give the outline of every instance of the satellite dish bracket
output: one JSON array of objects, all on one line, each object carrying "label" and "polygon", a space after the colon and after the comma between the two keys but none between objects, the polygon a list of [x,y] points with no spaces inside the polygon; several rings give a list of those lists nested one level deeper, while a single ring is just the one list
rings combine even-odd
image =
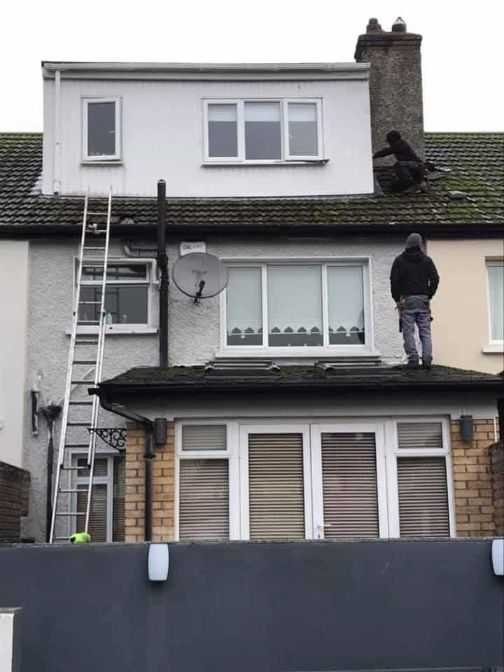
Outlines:
[{"label": "satellite dish bracket", "polygon": [[194,297],[193,302],[195,304],[199,303],[205,285],[205,281],[201,280],[199,283],[198,287],[198,291]]}]

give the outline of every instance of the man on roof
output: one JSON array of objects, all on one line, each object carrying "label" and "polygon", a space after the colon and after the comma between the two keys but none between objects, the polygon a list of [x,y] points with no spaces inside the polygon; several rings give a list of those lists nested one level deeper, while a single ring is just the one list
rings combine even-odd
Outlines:
[{"label": "man on roof", "polygon": [[397,192],[412,191],[427,191],[427,184],[425,180],[425,174],[423,162],[414,151],[407,141],[403,139],[398,131],[392,130],[387,134],[386,138],[389,146],[382,149],[374,153],[373,159],[394,155],[397,161],[394,165],[397,180],[392,184],[392,189]]},{"label": "man on roof", "polygon": [[424,253],[422,237],[417,233],[411,233],[406,240],[405,250],[394,260],[391,270],[390,277],[391,293],[399,311],[404,343],[404,348],[408,359],[407,368],[419,368],[419,354],[417,350],[415,339],[415,325],[417,326],[422,349],[422,367],[430,370],[432,363],[432,347],[430,301],[438,288],[439,276],[434,263],[431,258]]}]

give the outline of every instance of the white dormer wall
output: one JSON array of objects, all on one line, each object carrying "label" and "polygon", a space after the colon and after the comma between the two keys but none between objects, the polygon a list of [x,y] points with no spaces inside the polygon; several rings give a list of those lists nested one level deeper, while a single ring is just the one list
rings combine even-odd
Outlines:
[{"label": "white dormer wall", "polygon": [[[167,195],[174,197],[258,197],[355,195],[372,193],[373,189],[368,74],[367,64],[329,64],[318,66],[136,66],[132,64],[81,64],[45,63],[44,68],[44,133],[43,194],[83,194],[88,188],[93,194],[106,193],[111,185],[116,196],[155,196],[157,181],[162,178],[167,181]],[[205,126],[204,103],[207,99],[222,100],[320,100],[321,124],[321,162],[283,162],[255,165],[205,161]],[[85,162],[83,154],[83,100],[87,98],[119,98],[120,104],[121,158],[113,162]]]}]

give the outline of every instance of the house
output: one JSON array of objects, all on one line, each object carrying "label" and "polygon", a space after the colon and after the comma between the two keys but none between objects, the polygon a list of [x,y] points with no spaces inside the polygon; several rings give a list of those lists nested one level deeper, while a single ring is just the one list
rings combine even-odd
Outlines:
[{"label": "house", "polygon": [[[356,63],[232,65],[44,62],[44,135],[10,139],[13,170],[6,174],[0,219],[1,240],[23,241],[28,250],[27,343],[25,367],[23,465],[32,476],[30,514],[24,524],[24,536],[43,539],[46,532],[48,483],[46,426],[33,435],[28,422],[33,412],[29,395],[37,379],[38,404],[44,408],[62,404],[84,192],[89,191],[98,207],[111,186],[114,195],[107,306],[109,316],[103,382],[96,391],[105,411],[94,488],[92,532],[95,541],[159,539],[276,539],[423,536],[489,536],[497,530],[489,448],[498,437],[497,400],[503,396],[502,378],[464,365],[454,369],[449,354],[430,371],[405,371],[396,311],[389,295],[389,269],[410,231],[420,231],[430,248],[478,238],[498,247],[504,231],[495,203],[499,196],[481,191],[474,217],[468,218],[466,201],[451,201],[449,178],[434,183],[429,194],[403,196],[387,193],[387,166],[373,174],[372,152],[391,125],[401,129],[420,153],[441,162],[457,148],[458,136],[423,133],[419,38],[399,22],[387,33],[373,20],[357,44]],[[166,179],[166,250],[170,269],[188,246],[216,255],[226,267],[229,279],[225,292],[195,303],[170,283],[167,323],[160,322],[156,235],[158,215],[156,184]],[[92,264],[83,267],[83,289],[92,299],[98,281]],[[474,153],[485,157],[484,137],[474,134]],[[88,474],[80,472],[73,485],[84,488]],[[77,466],[84,457],[77,447],[72,458]],[[460,167],[451,165],[454,180]],[[71,518],[66,533],[76,528]]]}]

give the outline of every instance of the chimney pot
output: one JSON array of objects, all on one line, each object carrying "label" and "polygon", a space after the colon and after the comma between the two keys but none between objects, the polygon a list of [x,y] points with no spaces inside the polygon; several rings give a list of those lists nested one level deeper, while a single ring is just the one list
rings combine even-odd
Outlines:
[{"label": "chimney pot", "polygon": [[398,17],[395,21],[392,26],[392,32],[399,32],[403,33],[407,32],[407,25],[403,18],[402,17]]},{"label": "chimney pot", "polygon": [[379,32],[383,32],[380,24],[377,18],[370,18],[367,27],[366,32],[368,33]]}]

